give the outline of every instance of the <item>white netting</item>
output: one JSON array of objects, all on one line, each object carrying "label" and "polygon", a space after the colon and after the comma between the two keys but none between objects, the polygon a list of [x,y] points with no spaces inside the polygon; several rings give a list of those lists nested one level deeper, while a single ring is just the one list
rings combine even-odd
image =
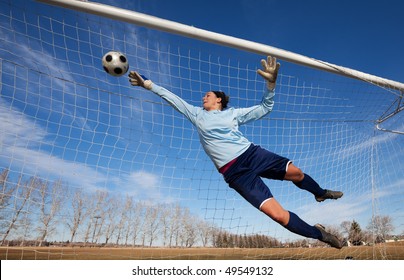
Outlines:
[{"label": "white netting", "polygon": [[[208,90],[222,90],[230,95],[230,105],[236,107],[252,106],[260,102],[265,84],[256,72],[261,56],[228,49],[165,34],[106,19],[39,4],[27,11],[23,1],[1,0],[0,27],[0,139],[1,235],[6,251],[2,251],[2,258],[23,258],[8,250],[15,246],[61,245],[140,247],[140,251],[120,252],[122,258],[150,257],[155,258],[198,256],[213,258],[343,258],[351,254],[363,259],[382,258],[395,258],[400,246],[385,243],[339,251],[296,250],[292,249],[239,251],[248,247],[298,247],[324,245],[291,234],[256,210],[229,188],[201,148],[196,131],[189,122],[153,93],[130,86],[126,77],[116,78],[108,75],[102,70],[101,57],[109,50],[119,50],[127,55],[131,70],[136,70],[195,105],[201,104],[202,95]],[[400,101],[401,92],[281,62],[282,66],[277,86],[274,110],[269,116],[240,128],[251,141],[288,158],[326,188],[343,190],[344,198],[336,202],[317,203],[311,195],[286,182],[266,181],[272,192],[285,208],[294,212],[311,224],[319,222],[335,229],[341,237],[349,239],[352,229],[340,226],[345,222],[357,222],[361,228],[361,241],[373,245],[377,239],[400,239],[403,232],[403,160],[404,138],[401,134],[381,132],[375,128],[377,120],[395,110]],[[153,246],[164,247],[208,247],[212,251],[165,251],[151,257],[145,248]],[[403,119],[397,114],[380,125],[387,129],[403,131]],[[391,218],[387,225],[369,226],[371,218],[377,216]],[[66,258],[80,256],[80,251],[64,249],[56,254]],[[22,255],[29,255],[34,250],[23,246]],[[212,247],[231,247],[223,251],[215,251]],[[374,228],[389,229],[381,233]],[[113,257],[109,251],[104,258]],[[48,251],[45,258],[52,258]]]}]

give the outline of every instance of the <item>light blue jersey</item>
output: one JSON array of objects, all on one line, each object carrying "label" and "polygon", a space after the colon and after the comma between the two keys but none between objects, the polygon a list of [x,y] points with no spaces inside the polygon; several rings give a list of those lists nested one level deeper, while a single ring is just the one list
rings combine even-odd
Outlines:
[{"label": "light blue jersey", "polygon": [[274,96],[274,91],[266,91],[263,96],[261,103],[252,107],[236,109],[232,108],[226,109],[222,111],[217,110],[207,111],[201,107],[191,105],[173,93],[160,86],[153,84],[151,90],[169,103],[174,108],[188,118],[198,131],[199,137],[204,150],[211,159],[216,167],[218,169],[245,152],[252,143],[239,131],[239,126],[248,122],[259,119],[271,112],[274,104],[273,98]]}]

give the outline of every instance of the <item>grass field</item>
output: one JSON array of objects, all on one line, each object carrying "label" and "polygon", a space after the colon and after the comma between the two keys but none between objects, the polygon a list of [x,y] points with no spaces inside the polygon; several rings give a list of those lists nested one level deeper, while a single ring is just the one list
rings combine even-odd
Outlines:
[{"label": "grass field", "polygon": [[199,260],[227,260],[231,259],[238,260],[280,260],[284,259],[291,260],[318,260],[322,259],[331,260],[351,259],[358,260],[379,260],[383,259],[394,260],[404,260],[404,242],[396,242],[389,244],[384,244],[371,247],[367,246],[355,247],[345,247],[340,250],[332,248],[278,248],[256,249],[226,248],[228,249],[214,248],[91,248],[69,247],[0,247],[0,260],[7,260],[99,260]]}]

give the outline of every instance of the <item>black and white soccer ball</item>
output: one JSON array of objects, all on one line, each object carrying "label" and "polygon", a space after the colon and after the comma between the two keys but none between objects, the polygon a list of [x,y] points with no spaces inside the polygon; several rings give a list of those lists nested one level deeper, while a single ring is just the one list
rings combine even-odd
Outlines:
[{"label": "black and white soccer ball", "polygon": [[128,61],[126,57],[123,53],[116,51],[110,51],[104,55],[102,59],[103,69],[109,74],[113,76],[121,76],[125,74],[128,71],[129,65]]}]

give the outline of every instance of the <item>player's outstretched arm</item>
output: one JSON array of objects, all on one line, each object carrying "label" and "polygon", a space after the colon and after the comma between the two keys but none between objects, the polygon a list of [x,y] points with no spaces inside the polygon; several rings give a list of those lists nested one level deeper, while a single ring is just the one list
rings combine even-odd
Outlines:
[{"label": "player's outstretched arm", "polygon": [[146,89],[150,90],[165,100],[175,109],[184,115],[194,124],[196,119],[196,112],[201,108],[189,104],[184,100],[175,94],[168,90],[162,87],[155,84],[150,80],[141,75],[136,71],[130,71],[129,75],[129,81],[132,86],[140,86]]},{"label": "player's outstretched arm", "polygon": [[132,86],[140,86],[146,89],[151,90],[152,86],[152,81],[147,79],[146,80],[136,71],[130,71],[129,75],[129,81]]},{"label": "player's outstretched arm", "polygon": [[275,89],[278,72],[280,67],[280,63],[277,63],[275,57],[267,56],[267,60],[263,59],[261,61],[262,69],[258,69],[257,71],[267,82],[267,86],[270,91],[272,91]]}]

